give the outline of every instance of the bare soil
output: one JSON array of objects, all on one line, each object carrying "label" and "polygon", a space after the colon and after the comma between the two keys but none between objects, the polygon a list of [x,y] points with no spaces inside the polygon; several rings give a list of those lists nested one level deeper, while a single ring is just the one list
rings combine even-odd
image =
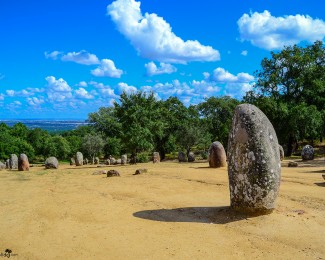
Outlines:
[{"label": "bare soil", "polygon": [[[100,168],[91,165],[79,167],[61,164],[59,170],[46,170],[42,167],[32,167],[29,172],[10,171],[6,170],[0,171],[0,255],[7,249],[12,250],[12,259],[255,259],[325,259],[325,183],[322,176],[325,172],[325,158],[310,162],[299,162],[298,168],[287,168],[288,161],[282,162],[282,178],[277,207],[272,214],[254,217],[237,213],[229,207],[230,203],[227,172],[227,168],[213,169],[208,167],[208,163],[187,163],[167,162],[120,166],[107,166]],[[121,176],[108,178],[104,175],[91,175],[97,170],[118,170]],[[137,169],[145,168],[149,170],[139,175],[133,175]]]}]

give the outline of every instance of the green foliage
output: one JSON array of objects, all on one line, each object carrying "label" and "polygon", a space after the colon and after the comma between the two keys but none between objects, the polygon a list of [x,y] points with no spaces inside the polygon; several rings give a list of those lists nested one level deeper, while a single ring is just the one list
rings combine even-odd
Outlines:
[{"label": "green foliage", "polygon": [[287,143],[287,156],[290,156],[296,143],[305,139],[312,141],[317,138],[322,138],[325,133],[325,74],[325,49],[322,42],[318,41],[312,45],[305,47],[294,46],[285,48],[279,53],[271,53],[271,58],[264,58],[261,63],[262,69],[256,72],[258,80],[254,90],[247,93],[243,101],[257,105],[268,117],[274,126],[281,144]]},{"label": "green foliage", "polygon": [[83,138],[82,143],[82,150],[86,157],[90,157],[93,158],[100,154],[101,153],[104,146],[104,142],[100,134],[88,134]]},{"label": "green foliage", "polygon": [[137,162],[140,163],[146,163],[150,161],[149,158],[149,156],[147,152],[140,152],[142,153],[138,153],[137,156]]},{"label": "green foliage", "polygon": [[109,158],[110,155],[117,156],[118,156],[122,154],[122,146],[121,141],[119,138],[113,137],[108,137],[107,140],[106,144],[105,144],[103,149],[105,158]]}]

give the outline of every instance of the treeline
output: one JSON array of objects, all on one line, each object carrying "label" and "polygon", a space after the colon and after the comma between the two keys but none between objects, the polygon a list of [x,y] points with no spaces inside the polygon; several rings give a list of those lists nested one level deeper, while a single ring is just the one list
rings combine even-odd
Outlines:
[{"label": "treeline", "polygon": [[166,155],[182,150],[188,152],[193,149],[205,153],[213,141],[219,141],[226,147],[234,109],[239,104],[244,102],[254,104],[262,110],[270,120],[276,131],[279,142],[285,148],[287,157],[295,151],[299,142],[305,140],[312,144],[316,140],[321,140],[325,135],[325,49],[323,43],[319,41],[312,45],[304,47],[293,46],[284,48],[280,53],[271,52],[271,56],[262,60],[261,69],[255,72],[257,80],[253,90],[249,91],[241,101],[235,99],[228,96],[222,97],[212,97],[197,105],[191,105],[187,108],[177,97],[171,97],[166,100],[158,100],[154,94],[141,92],[130,94],[122,93],[118,102],[111,107],[102,107],[96,112],[89,114],[90,126],[82,126],[75,130],[53,135],[44,130],[36,129],[31,130],[19,122],[11,128],[4,124],[0,124],[0,159],[7,159],[11,153],[26,153],[30,159],[43,159],[49,156],[54,156],[60,159],[68,159],[78,151],[82,152],[89,158],[100,155],[106,157],[110,155],[119,156],[124,153],[131,154],[139,154],[145,158],[149,152],[158,151],[163,159]]}]

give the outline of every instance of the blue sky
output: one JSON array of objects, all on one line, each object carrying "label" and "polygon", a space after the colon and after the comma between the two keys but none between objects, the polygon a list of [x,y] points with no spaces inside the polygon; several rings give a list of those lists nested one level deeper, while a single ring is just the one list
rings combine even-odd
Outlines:
[{"label": "blue sky", "polygon": [[301,1],[253,0],[247,1],[177,0],[115,0],[82,0],[76,1],[50,0],[44,1],[0,0],[0,119],[21,118],[67,118],[86,119],[88,114],[103,106],[111,106],[123,91],[131,93],[137,90],[153,91],[159,99],[166,99],[170,96],[176,96],[187,105],[200,103],[207,97],[228,95],[240,99],[255,82],[254,71],[260,68],[260,62],[265,57],[269,57],[271,51],[279,51],[285,46],[311,43],[317,40],[324,40],[325,32],[325,18],[323,1],[317,0]]}]

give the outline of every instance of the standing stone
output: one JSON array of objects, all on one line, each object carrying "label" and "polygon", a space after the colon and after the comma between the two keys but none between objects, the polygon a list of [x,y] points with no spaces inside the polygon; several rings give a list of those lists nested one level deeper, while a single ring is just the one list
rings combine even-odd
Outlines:
[{"label": "standing stone", "polygon": [[29,171],[29,163],[28,158],[26,154],[20,154],[18,160],[18,170],[21,171]]},{"label": "standing stone", "polygon": [[314,158],[314,149],[311,145],[307,145],[305,146],[304,146],[301,153],[302,159],[303,160],[313,160]]},{"label": "standing stone", "polygon": [[110,165],[110,159],[106,159],[105,163],[106,165]]},{"label": "standing stone", "polygon": [[5,163],[6,167],[6,169],[10,169],[10,159],[7,159]]},{"label": "standing stone", "polygon": [[121,158],[121,163],[122,165],[126,165],[127,163],[127,155],[125,154],[126,155],[122,155]]},{"label": "standing stone", "polygon": [[153,155],[153,163],[159,163],[160,161],[160,156],[159,152],[154,152]]},{"label": "standing stone", "polygon": [[6,165],[4,163],[0,162],[0,170],[2,170],[6,168]]},{"label": "standing stone", "polygon": [[75,165],[76,163],[74,158],[72,158],[74,157],[70,158],[70,165]]},{"label": "standing stone", "polygon": [[58,161],[56,157],[50,157],[46,159],[45,164],[45,168],[48,169],[58,169],[59,165]]},{"label": "standing stone", "polygon": [[212,168],[226,167],[227,165],[227,159],[224,147],[223,146],[220,142],[216,141],[212,143],[209,149],[209,157],[208,155],[209,166]]},{"label": "standing stone", "polygon": [[88,165],[89,161],[88,158],[85,158],[83,162],[85,164],[83,165]]},{"label": "standing stone", "polygon": [[195,154],[193,152],[189,152],[188,157],[188,162],[194,162],[195,160]]},{"label": "standing stone", "polygon": [[121,162],[121,159],[117,159],[115,162],[115,164],[121,164],[122,160]]},{"label": "standing stone", "polygon": [[114,157],[110,156],[110,165],[115,165],[116,163],[116,159]]},{"label": "standing stone", "polygon": [[75,158],[76,166],[82,166],[83,164],[83,154],[81,152],[77,152]]},{"label": "standing stone", "polygon": [[281,168],[278,141],[276,134],[272,125],[268,119],[262,111],[253,105],[247,104],[242,104],[236,107],[228,142],[228,152],[227,156],[228,162],[228,172],[230,192],[231,207],[236,210],[248,213],[259,214],[265,214],[270,213],[274,209],[279,190],[281,173]]},{"label": "standing stone", "polygon": [[178,154],[178,158],[179,162],[187,162],[186,155],[184,152],[180,151]]},{"label": "standing stone", "polygon": [[9,168],[12,169],[17,169],[18,167],[18,158],[16,154],[12,154],[10,155],[9,164]]},{"label": "standing stone", "polygon": [[284,157],[284,151],[283,147],[279,144],[279,150],[280,156],[280,160],[283,161]]},{"label": "standing stone", "polygon": [[94,162],[94,164],[97,164],[95,165],[99,164],[99,157],[95,157]]}]

